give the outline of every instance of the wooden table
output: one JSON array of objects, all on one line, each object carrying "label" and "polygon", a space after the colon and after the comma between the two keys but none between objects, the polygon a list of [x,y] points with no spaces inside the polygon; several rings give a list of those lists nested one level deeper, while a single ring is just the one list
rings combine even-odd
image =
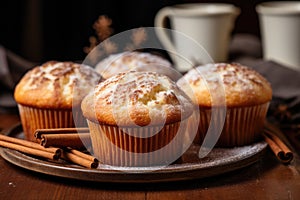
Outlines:
[{"label": "wooden table", "polygon": [[[278,162],[272,152],[268,149],[263,158],[256,163],[248,167],[214,177],[189,181],[149,184],[131,184],[99,183],[73,180],[46,175],[24,169],[11,164],[0,157],[0,199],[93,199],[161,199],[240,199],[300,199],[300,164],[298,154],[290,165],[284,165]],[[19,122],[18,114],[0,113],[0,128],[4,131]]]}]

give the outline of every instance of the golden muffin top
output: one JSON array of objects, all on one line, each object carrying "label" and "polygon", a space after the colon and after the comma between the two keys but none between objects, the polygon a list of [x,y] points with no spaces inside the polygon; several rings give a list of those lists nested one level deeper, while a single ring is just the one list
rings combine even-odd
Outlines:
[{"label": "golden muffin top", "polygon": [[79,106],[82,100],[89,91],[93,89],[96,84],[100,81],[101,77],[94,69],[88,66],[71,62],[65,62],[49,61],[40,66],[35,67],[25,74],[17,85],[15,89],[14,95],[16,102],[23,105],[41,108],[69,109],[73,106]]},{"label": "golden muffin top", "polygon": [[176,80],[177,76],[176,72],[172,68],[172,64],[166,59],[160,56],[145,52],[129,51],[124,52],[111,55],[101,61],[96,65],[95,70],[102,75],[102,77],[106,79],[121,72],[134,71],[152,71],[163,74],[170,77],[172,80]]},{"label": "golden muffin top", "polygon": [[[209,64],[197,67],[187,72],[177,83],[182,90],[192,90],[194,96],[193,100],[196,105],[207,107],[211,107],[212,103],[212,97],[211,92],[218,93],[216,96],[225,98],[226,104],[229,107],[242,107],[262,104],[270,101],[272,97],[272,90],[269,82],[264,77],[254,70],[236,63],[229,64],[225,63],[217,63],[215,64]],[[218,106],[218,102],[213,102],[217,104]],[[223,94],[219,93],[223,91]]]},{"label": "golden muffin top", "polygon": [[186,118],[192,114],[193,110],[193,105],[187,95],[177,87],[177,85],[172,81],[167,76],[153,72],[144,72],[130,71],[126,73],[120,73],[98,84],[93,92],[92,92],[85,97],[82,103],[82,111],[84,116],[90,120],[109,125],[114,125],[129,126],[136,125],[140,126],[153,125],[160,125],[174,123]]}]

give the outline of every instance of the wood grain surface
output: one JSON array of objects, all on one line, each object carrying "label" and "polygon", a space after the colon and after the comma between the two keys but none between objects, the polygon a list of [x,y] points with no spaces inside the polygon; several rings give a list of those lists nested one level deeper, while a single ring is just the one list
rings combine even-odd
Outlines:
[{"label": "wood grain surface", "polygon": [[[198,179],[190,181],[183,181],[151,184],[145,183],[141,184],[129,183],[122,184],[112,183],[99,183],[62,178],[52,176],[30,171],[16,166],[0,158],[0,199],[133,199],[137,200],[142,199],[158,199],[162,200],[167,199],[300,199],[300,163],[297,153],[294,161],[289,165],[284,165],[278,162],[270,150],[267,151],[263,158],[251,166],[221,175],[202,179]],[[20,121],[16,114],[0,114],[0,128],[4,131]]]}]

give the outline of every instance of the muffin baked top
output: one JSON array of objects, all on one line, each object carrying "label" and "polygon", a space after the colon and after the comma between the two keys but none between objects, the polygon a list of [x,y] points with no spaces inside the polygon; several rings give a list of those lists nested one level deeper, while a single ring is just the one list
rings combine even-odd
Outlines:
[{"label": "muffin baked top", "polygon": [[106,79],[121,72],[133,71],[152,71],[163,74],[170,77],[172,80],[176,80],[177,76],[178,76],[173,69],[171,63],[166,59],[160,56],[149,53],[144,52],[130,51],[126,51],[121,53],[111,55],[101,61],[96,65],[95,70],[102,75],[102,77]]},{"label": "muffin baked top", "polygon": [[[211,95],[210,92],[214,92],[215,96],[220,98],[213,102],[215,106],[219,104],[218,100],[224,99],[224,94],[227,107],[242,107],[258,105],[270,101],[272,97],[272,90],[269,82],[261,75],[257,72],[245,66],[235,63],[230,64],[224,63],[217,63],[215,64],[209,64],[196,67],[185,74],[177,83],[182,90],[192,90],[194,96],[193,100],[195,104],[206,107],[210,107],[212,103]],[[219,86],[224,87],[224,90]]]},{"label": "muffin baked top", "polygon": [[87,95],[84,99],[81,104],[83,115],[90,120],[96,122],[108,125],[133,126],[134,125],[142,126],[161,125],[178,122],[190,116],[193,111],[193,105],[187,95],[177,87],[176,83],[170,80],[167,76],[152,72],[142,72],[130,71],[126,73],[120,73],[100,83],[96,86],[94,91]]},{"label": "muffin baked top", "polygon": [[73,106],[80,106],[81,101],[88,92],[93,89],[96,84],[100,81],[101,77],[94,69],[88,66],[71,62],[65,62],[49,61],[40,66],[35,67],[25,74],[15,88],[14,97],[17,103],[28,106],[32,106],[38,108],[65,109],[69,109]]}]

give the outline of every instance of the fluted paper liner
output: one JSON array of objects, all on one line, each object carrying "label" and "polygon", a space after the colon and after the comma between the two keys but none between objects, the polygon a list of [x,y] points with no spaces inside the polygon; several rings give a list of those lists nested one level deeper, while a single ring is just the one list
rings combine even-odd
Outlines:
[{"label": "fluted paper liner", "polygon": [[[269,103],[248,107],[234,108],[227,108],[226,118],[224,125],[223,130],[216,145],[220,147],[226,147],[241,146],[245,145],[250,144],[258,140],[262,137],[262,133],[267,112],[269,106]],[[199,123],[198,130],[194,143],[202,144],[208,128],[211,118],[211,108],[200,108],[200,118]],[[193,123],[191,120],[189,123],[189,128],[193,128]]]},{"label": "fluted paper liner", "polygon": [[[143,127],[125,127],[111,126],[100,124],[87,120],[90,131],[94,155],[99,159],[99,161],[105,164],[116,166],[129,166],[133,167],[162,165],[170,159],[181,153],[182,149],[181,146],[183,143],[185,135],[184,134],[178,134],[181,130],[186,130],[187,120],[167,125]],[[179,138],[174,138],[179,135]]]},{"label": "fluted paper liner", "polygon": [[34,133],[36,129],[59,128],[70,128],[75,127],[75,120],[76,122],[76,126],[87,126],[86,120],[80,112],[74,114],[71,109],[64,109],[66,110],[58,109],[46,109],[30,107],[18,104],[18,106],[22,125],[26,141],[27,140],[37,142],[34,136]]}]

